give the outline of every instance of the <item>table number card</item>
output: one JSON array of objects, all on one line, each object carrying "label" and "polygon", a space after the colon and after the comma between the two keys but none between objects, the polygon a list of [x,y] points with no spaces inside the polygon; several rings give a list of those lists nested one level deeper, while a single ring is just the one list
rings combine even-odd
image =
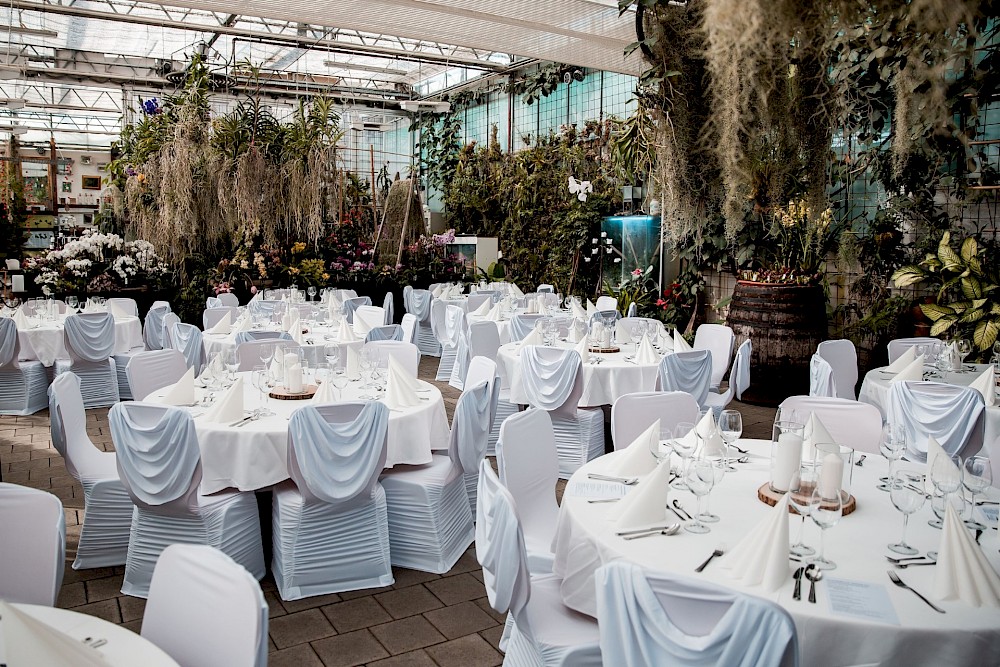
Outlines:
[{"label": "table number card", "polygon": [[565,495],[584,498],[620,498],[625,496],[629,489],[626,485],[614,482],[610,482],[591,480],[573,480],[566,488]]},{"label": "table number card", "polygon": [[881,584],[832,578],[824,578],[829,610],[833,615],[846,616],[898,626],[899,620],[885,586]]}]

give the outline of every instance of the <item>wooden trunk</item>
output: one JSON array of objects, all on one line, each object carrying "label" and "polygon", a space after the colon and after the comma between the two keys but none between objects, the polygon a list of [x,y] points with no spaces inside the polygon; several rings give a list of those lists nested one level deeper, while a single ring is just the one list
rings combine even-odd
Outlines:
[{"label": "wooden trunk", "polygon": [[809,393],[809,362],[819,343],[827,338],[826,298],[821,286],[768,284],[739,281],[734,290],[727,321],[735,333],[737,346],[749,337],[752,341],[753,351],[751,359],[751,388],[744,395],[744,401],[755,404],[776,405],[788,396]]}]

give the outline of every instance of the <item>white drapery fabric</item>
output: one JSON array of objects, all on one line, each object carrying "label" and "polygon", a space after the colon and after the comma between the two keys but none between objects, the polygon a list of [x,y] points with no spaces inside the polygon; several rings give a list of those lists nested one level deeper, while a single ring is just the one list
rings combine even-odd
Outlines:
[{"label": "white drapery fabric", "polygon": [[380,341],[404,341],[403,328],[399,325],[391,324],[389,325],[375,327],[369,330],[365,336],[365,342]]},{"label": "white drapery fabric", "polygon": [[10,602],[54,606],[58,597],[64,573],[65,543],[65,519],[61,500],[47,492],[7,483],[0,482],[0,550],[0,598]]},{"label": "white drapery fabric", "polygon": [[750,362],[752,354],[752,341],[748,337],[738,348],[731,367],[728,384],[726,391],[721,393],[710,391],[706,399],[706,406],[712,409],[717,420],[722,410],[726,408],[735,395],[737,401],[741,399],[743,394],[750,386]]},{"label": "white drapery fabric", "polygon": [[817,348],[817,353],[829,363],[833,370],[834,380],[836,388],[836,396],[842,398],[856,400],[855,388],[858,380],[858,364],[856,348],[849,339],[822,341]]},{"label": "white drapery fabric", "polygon": [[732,359],[735,335],[732,329],[726,325],[714,324],[702,324],[697,329],[693,346],[694,350],[707,350],[711,353],[712,361],[711,388],[718,390]]},{"label": "white drapery fabric", "polygon": [[431,321],[431,307],[433,299],[431,292],[427,290],[421,290],[406,286],[404,290],[404,303],[407,313],[412,314],[416,319],[415,334],[416,338],[413,342],[417,344],[421,354],[440,356],[440,346],[433,332]]},{"label": "white drapery fabric", "polygon": [[196,375],[200,375],[205,363],[205,351],[202,332],[196,326],[181,323],[173,324],[172,337],[175,349],[181,352],[188,367],[193,369]]},{"label": "white drapery fabric", "polygon": [[163,335],[163,319],[166,314],[170,312],[170,305],[165,304],[152,306],[147,314],[144,323],[143,334],[146,350],[158,350],[165,348],[165,341]]},{"label": "white drapery fabric", "polygon": [[33,414],[45,408],[48,377],[44,367],[40,361],[18,361],[20,346],[18,331],[15,322],[9,318],[0,318],[0,414],[21,415]]},{"label": "white drapery fabric", "polygon": [[105,407],[113,405],[119,401],[118,379],[115,361],[110,357],[114,353],[115,341],[115,324],[111,313],[84,313],[70,316],[64,322],[64,344],[69,355],[69,360],[56,360],[56,375],[69,371],[76,373],[81,380],[81,390],[86,408]]},{"label": "white drapery fabric", "polygon": [[665,391],[683,391],[691,394],[700,405],[705,405],[708,394],[711,387],[712,359],[708,349],[688,352],[679,352],[664,356],[660,363],[658,371],[658,379],[659,389]]},{"label": "white drapery fabric", "polygon": [[833,367],[821,356],[817,352],[811,356],[810,363],[810,378],[809,395],[819,397],[836,397],[837,393]]},{"label": "white drapery fabric", "polygon": [[353,324],[356,311],[361,306],[372,306],[371,298],[367,296],[343,299],[344,314],[349,324]]},{"label": "white drapery fabric", "polygon": [[976,453],[983,447],[985,407],[982,395],[973,388],[930,382],[905,381],[893,383],[890,387],[887,414],[887,422],[906,431],[906,458],[915,461],[926,462],[928,437],[933,436],[948,454],[965,457]]}]

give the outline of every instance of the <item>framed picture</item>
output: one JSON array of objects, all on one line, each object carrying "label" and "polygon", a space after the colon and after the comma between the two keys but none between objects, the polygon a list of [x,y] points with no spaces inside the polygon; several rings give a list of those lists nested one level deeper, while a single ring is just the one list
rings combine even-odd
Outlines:
[{"label": "framed picture", "polygon": [[68,181],[65,181],[61,183],[61,191],[64,192],[71,192],[72,190],[72,183]]},{"label": "framed picture", "polygon": [[87,190],[101,190],[101,176],[82,176],[82,189]]}]

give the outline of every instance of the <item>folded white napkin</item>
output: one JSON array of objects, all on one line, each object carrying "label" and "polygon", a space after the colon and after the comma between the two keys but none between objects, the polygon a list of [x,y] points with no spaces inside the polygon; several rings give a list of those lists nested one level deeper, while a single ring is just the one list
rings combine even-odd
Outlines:
[{"label": "folded white napkin", "polygon": [[335,389],[332,382],[327,380],[319,384],[319,386],[311,401],[316,404],[327,404],[336,402]]},{"label": "folded white napkin", "polygon": [[341,313],[344,304],[341,301],[334,293],[330,293],[327,305],[328,312],[331,317]]},{"label": "folded white napkin", "polygon": [[596,305],[589,299],[587,299],[586,306],[586,318],[587,320],[594,315],[597,311]]},{"label": "folded white napkin", "polygon": [[958,515],[953,505],[949,501],[946,505],[934,581],[934,596],[941,600],[959,600],[975,607],[1000,607],[1000,576],[992,567],[971,533]]},{"label": "folded white napkin", "polygon": [[660,360],[660,357],[646,334],[644,334],[639,344],[635,357],[635,361],[639,364],[643,365],[658,364]]},{"label": "folded white napkin", "polygon": [[283,331],[289,331],[291,327],[292,323],[292,319],[291,308],[288,308],[282,317],[281,326]]},{"label": "folded white napkin", "polygon": [[18,330],[25,330],[30,328],[32,324],[28,317],[25,314],[22,308],[18,308],[13,314],[12,318]]},{"label": "folded white napkin", "polygon": [[253,318],[248,315],[241,318],[241,319],[234,328],[234,332],[243,332],[252,330],[253,326]]},{"label": "folded white napkin", "polygon": [[725,444],[722,438],[714,417],[714,412],[711,410],[707,410],[698,423],[695,428],[701,440],[702,453],[709,455],[722,455],[725,451]]},{"label": "folded white napkin", "polygon": [[813,411],[806,423],[803,433],[803,454],[806,458],[811,460],[815,454],[815,445],[822,443],[835,443],[835,441],[816,414]]},{"label": "folded white napkin", "polygon": [[790,569],[789,562],[788,510],[789,495],[786,493],[766,517],[749,532],[723,560],[722,566],[730,570],[730,576],[747,586],[759,585],[768,592],[773,592],[783,585],[789,576]]},{"label": "folded white napkin", "polygon": [[983,396],[987,407],[992,407],[996,405],[996,389],[993,368],[988,366],[969,386],[980,392]]},{"label": "folded white napkin", "polygon": [[677,329],[674,329],[673,334],[673,352],[677,353],[682,352],[692,351],[692,348],[683,337]]},{"label": "folded white napkin", "polygon": [[923,378],[924,355],[919,355],[909,364],[902,370],[897,373],[891,380],[891,383],[907,381],[921,381]]},{"label": "folded white napkin", "polygon": [[344,343],[351,342],[355,342],[359,339],[354,333],[350,324],[348,323],[346,318],[341,320],[337,336],[339,342]]},{"label": "folded white napkin", "polygon": [[125,319],[131,317],[131,315],[123,310],[116,302],[112,301],[108,301],[109,312],[112,314],[114,320],[120,320]]},{"label": "folded white napkin", "polygon": [[295,331],[297,331],[301,334],[302,327],[300,321],[299,313],[298,309],[293,309],[290,318],[289,322],[285,329],[289,334],[294,334]]},{"label": "folded white napkin", "polygon": [[541,335],[537,329],[534,328],[522,339],[521,344],[522,347],[536,345],[543,345],[544,343]]},{"label": "folded white napkin", "polygon": [[486,319],[492,321],[500,321],[502,316],[502,307],[500,303],[495,303],[490,309],[486,315]]},{"label": "folded white napkin", "polygon": [[482,316],[487,315],[492,307],[492,299],[486,299],[471,313],[478,316]]},{"label": "folded white napkin", "polygon": [[583,307],[574,301],[575,302],[571,302],[571,308],[572,314],[574,318],[586,321],[588,320],[587,314]]},{"label": "folded white napkin", "polygon": [[420,400],[416,393],[414,384],[416,380],[410,376],[400,363],[391,354],[388,358],[388,369],[385,401],[388,406],[395,409],[414,407],[420,404]]},{"label": "folded white napkin", "polygon": [[301,345],[306,345],[305,336],[302,332],[301,326],[294,326],[290,332],[293,341]]},{"label": "folded white napkin", "polygon": [[432,297],[435,298],[441,298],[444,291],[443,286],[439,286],[434,288],[432,292]]},{"label": "folded white napkin", "polygon": [[939,457],[949,461],[951,468],[956,479],[960,479],[961,473],[958,468],[941,446],[934,436],[928,436],[926,464],[924,479],[924,487],[928,493],[933,494],[935,491],[932,474],[935,463]]},{"label": "folded white napkin", "polygon": [[585,335],[578,343],[575,348],[581,358],[582,363],[584,364],[588,363],[589,359],[589,342]]},{"label": "folded white napkin", "polygon": [[230,334],[232,327],[232,317],[231,311],[225,313],[223,317],[205,333],[211,334]]},{"label": "folded white napkin", "polygon": [[243,419],[244,415],[244,397],[243,378],[238,377],[233,385],[223,393],[209,409],[202,415],[205,421],[224,423],[233,422]]},{"label": "folded white napkin", "polygon": [[656,525],[663,525],[665,518],[670,476],[670,465],[658,465],[623,497],[612,511],[613,516],[617,516],[617,526],[619,530],[627,530]]},{"label": "folded white napkin", "polygon": [[165,394],[161,398],[151,401],[156,403],[173,406],[189,406],[195,404],[194,377],[194,372],[193,368],[189,368],[179,380],[168,388]]},{"label": "folded white napkin", "polygon": [[272,358],[272,360],[268,368],[269,379],[274,382],[279,383],[284,382],[284,357],[280,351],[276,350]]},{"label": "folded white napkin", "polygon": [[910,346],[894,361],[885,368],[884,371],[890,373],[898,373],[904,369],[916,359],[916,351],[915,346]]},{"label": "folded white napkin", "polygon": [[0,616],[3,620],[2,625],[5,663],[14,667],[24,666],[39,667],[63,667],[70,665],[81,667],[108,667],[109,664],[98,650],[48,625],[4,601],[0,601]]},{"label": "folded white napkin", "polygon": [[345,346],[347,351],[345,369],[346,376],[350,380],[354,380],[360,377],[360,360],[358,352],[354,348],[353,346]]},{"label": "folded white napkin", "polygon": [[614,475],[625,477],[632,477],[643,476],[651,472],[657,466],[657,460],[652,452],[651,447],[659,442],[660,421],[658,418],[650,427],[641,434],[627,447],[615,457]]}]

